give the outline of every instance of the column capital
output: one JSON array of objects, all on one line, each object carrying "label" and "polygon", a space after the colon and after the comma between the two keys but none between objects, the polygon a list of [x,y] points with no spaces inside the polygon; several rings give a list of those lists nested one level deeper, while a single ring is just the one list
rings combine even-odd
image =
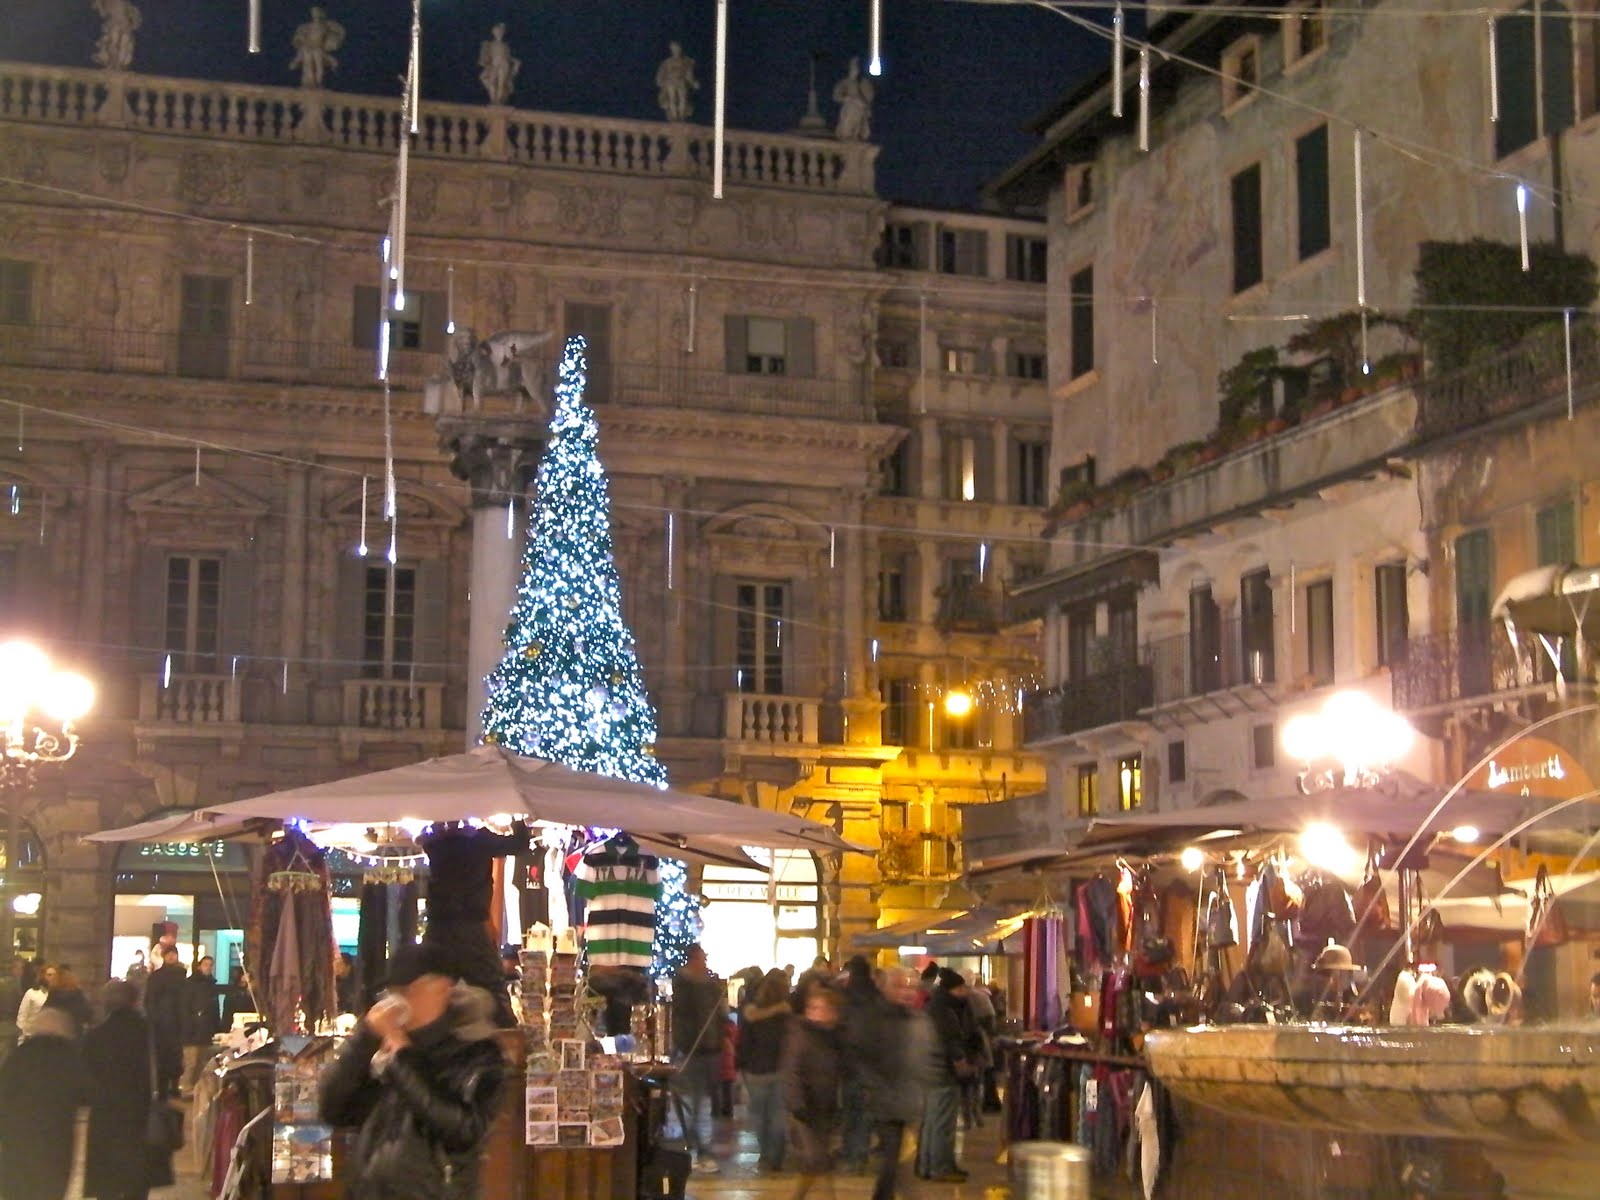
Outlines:
[{"label": "column capital", "polygon": [[437,425],[441,448],[450,455],[450,470],[455,477],[469,482],[472,508],[503,506],[509,500],[523,498],[535,474],[545,447],[546,426],[536,418],[498,415],[454,414],[438,418]]}]

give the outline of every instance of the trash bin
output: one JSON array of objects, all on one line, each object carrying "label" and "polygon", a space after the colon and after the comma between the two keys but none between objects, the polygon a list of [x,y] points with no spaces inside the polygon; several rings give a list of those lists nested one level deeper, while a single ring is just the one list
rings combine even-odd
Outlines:
[{"label": "trash bin", "polygon": [[1009,1152],[1010,1173],[1013,1200],[1090,1200],[1092,1154],[1085,1147],[1052,1141],[1030,1141],[1011,1144]]}]

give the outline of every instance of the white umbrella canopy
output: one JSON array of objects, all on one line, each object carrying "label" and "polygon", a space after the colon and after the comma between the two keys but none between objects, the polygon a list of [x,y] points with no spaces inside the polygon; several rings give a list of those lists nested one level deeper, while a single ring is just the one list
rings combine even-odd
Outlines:
[{"label": "white umbrella canopy", "polygon": [[[699,842],[706,838],[730,850],[740,845],[825,851],[861,850],[820,822],[685,792],[596,775],[485,744],[466,752],[378,772],[287,790],[198,810],[182,828],[192,836],[219,836],[219,831],[241,828],[253,819],[301,819],[314,823],[381,825],[410,820],[430,822],[476,819],[507,813],[558,824],[617,828],[658,843]],[[154,828],[160,821],[94,835],[94,840],[115,841],[172,838],[172,832]]]}]

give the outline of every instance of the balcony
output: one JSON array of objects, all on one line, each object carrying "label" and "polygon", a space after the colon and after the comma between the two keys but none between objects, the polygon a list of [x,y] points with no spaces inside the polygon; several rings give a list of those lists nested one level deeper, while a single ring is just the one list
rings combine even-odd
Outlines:
[{"label": "balcony", "polygon": [[[1543,405],[1564,403],[1567,389],[1565,331],[1560,322],[1533,332],[1514,349],[1452,374],[1418,385],[1417,433],[1422,438],[1445,437],[1493,421],[1536,410]],[[1575,403],[1592,404],[1600,371],[1600,337],[1592,320],[1574,324],[1572,339],[1572,364]]]},{"label": "balcony", "polygon": [[228,675],[173,673],[168,680],[161,676],[142,676],[139,680],[138,720],[144,724],[207,727],[238,725],[241,720],[240,684],[238,678]]},{"label": "balcony", "polygon": [[815,747],[819,741],[819,701],[815,699],[765,694],[736,692],[725,695],[724,738],[731,741],[789,747]]},{"label": "balcony", "polygon": [[1459,627],[1450,632],[1413,638],[1405,645],[1403,658],[1392,666],[1393,708],[1403,714],[1438,711],[1526,688],[1551,685],[1554,673],[1539,647],[1530,639],[1513,647],[1502,626],[1490,622]]},{"label": "balcony", "polygon": [[1236,619],[1220,622],[1205,634],[1192,631],[1149,641],[1143,655],[1153,678],[1153,707],[1159,707],[1243,687],[1265,687],[1275,681],[1274,631],[1270,621],[1246,623]]},{"label": "balcony", "polygon": [[443,683],[415,683],[405,680],[362,679],[346,681],[343,686],[342,725],[347,728],[399,732],[443,729]]},{"label": "balcony", "polygon": [[[0,65],[0,120],[143,132],[195,139],[339,148],[392,154],[402,134],[399,99],[284,87],[258,86],[6,62]],[[710,180],[713,166],[713,137],[710,128],[683,123],[617,120],[562,113],[542,113],[428,101],[422,106],[413,157],[479,164],[501,163],[574,173]],[[875,145],[817,137],[729,130],[724,141],[724,174],[728,185],[875,198]]]},{"label": "balcony", "polygon": [[[345,342],[308,342],[239,335],[197,338],[177,333],[66,326],[9,326],[0,342],[0,365],[126,374],[350,387],[376,387],[376,352]],[[591,363],[587,399],[600,407],[666,408],[807,419],[859,422],[875,420],[869,391],[861,382],[819,378],[750,375],[714,370],[693,370],[666,363]],[[444,371],[442,355],[400,350],[391,356],[391,380],[396,388],[419,390],[425,379]],[[548,382],[556,378],[556,359],[550,354],[524,369]]]},{"label": "balcony", "polygon": [[1150,707],[1153,700],[1153,682],[1151,668],[1147,663],[1112,670],[1029,695],[1024,700],[1024,739],[1027,746],[1051,742],[1091,729],[1136,719],[1141,711]]}]

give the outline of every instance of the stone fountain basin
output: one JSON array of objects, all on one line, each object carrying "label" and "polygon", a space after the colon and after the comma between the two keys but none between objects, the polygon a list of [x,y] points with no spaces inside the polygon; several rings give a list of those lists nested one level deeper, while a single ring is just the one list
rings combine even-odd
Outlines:
[{"label": "stone fountain basin", "polygon": [[1232,1115],[1282,1123],[1379,1134],[1473,1139],[1493,1155],[1494,1143],[1511,1144],[1524,1152],[1543,1145],[1558,1156],[1600,1161],[1600,1026],[1368,1028],[1320,1026],[1226,1026],[1149,1033],[1145,1046],[1153,1074],[1177,1094],[1193,1102]]}]

